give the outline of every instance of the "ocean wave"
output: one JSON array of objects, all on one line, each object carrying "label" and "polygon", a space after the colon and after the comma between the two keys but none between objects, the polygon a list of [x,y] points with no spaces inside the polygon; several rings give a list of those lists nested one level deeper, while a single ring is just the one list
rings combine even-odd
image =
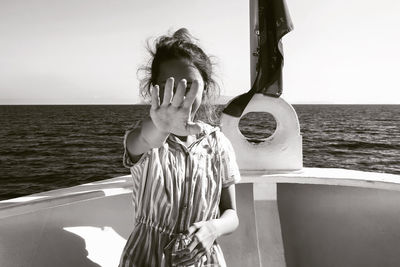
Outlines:
[{"label": "ocean wave", "polygon": [[330,148],[331,147],[336,148],[353,150],[354,149],[369,149],[390,150],[400,150],[400,144],[382,143],[371,142],[355,141],[343,141],[339,143],[334,143],[328,144]]}]

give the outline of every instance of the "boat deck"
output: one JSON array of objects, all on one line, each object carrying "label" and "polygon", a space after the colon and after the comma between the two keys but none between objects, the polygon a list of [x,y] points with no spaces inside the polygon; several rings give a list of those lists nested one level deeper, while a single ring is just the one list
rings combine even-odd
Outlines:
[{"label": "boat deck", "polygon": [[[301,171],[288,173],[269,173],[249,171],[242,171],[242,181],[237,187],[237,197],[240,226],[234,234],[219,239],[229,266],[374,266],[378,262],[384,262],[388,266],[399,266],[400,258],[397,248],[400,244],[400,209],[397,204],[400,200],[400,175],[373,173],[340,169],[305,168]],[[131,177],[128,175],[107,180],[41,193],[0,202],[0,266],[78,266],[116,266],[123,247],[132,229],[134,215],[131,208]],[[342,265],[351,261],[354,265]]]}]

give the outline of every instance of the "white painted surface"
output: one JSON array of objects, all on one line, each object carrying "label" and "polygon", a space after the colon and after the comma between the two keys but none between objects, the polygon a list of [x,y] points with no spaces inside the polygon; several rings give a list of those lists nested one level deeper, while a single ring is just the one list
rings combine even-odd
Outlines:
[{"label": "white painted surface", "polygon": [[[255,189],[255,196],[257,200],[267,200],[276,199],[273,187],[268,187],[267,184],[274,185],[281,183],[320,184],[349,186],[395,190],[400,190],[400,175],[384,173],[368,172],[335,168],[304,168],[297,171],[273,171],[241,170],[242,179],[239,183],[252,183],[257,184],[256,188],[261,188],[266,187],[262,194]],[[0,219],[6,217],[34,211],[47,208],[59,206],[92,199],[104,197],[112,192],[112,195],[122,195],[131,192],[131,175],[127,175],[119,177],[62,189],[54,190],[8,200],[0,201]]]},{"label": "white painted surface", "polygon": [[[41,193],[47,195],[47,201],[41,201],[40,205],[33,205],[29,202],[15,206],[3,207],[0,212],[2,216],[0,220],[0,266],[13,267],[29,266],[34,267],[100,267],[113,267],[117,266],[124,245],[134,227],[134,216],[131,203],[131,195],[124,190],[119,194],[98,196],[98,193],[103,191],[99,186],[109,186],[113,184],[120,189],[130,182],[127,175],[127,180],[118,178],[85,185],[59,190]],[[218,239],[225,254],[228,266],[259,266],[259,258],[256,219],[253,198],[253,184],[239,184],[236,189],[238,202],[238,214],[242,223],[234,234]],[[80,189],[84,191],[88,199],[82,199],[82,194],[78,194]],[[63,199],[64,194],[70,202],[59,202],[57,198]],[[93,187],[93,192],[89,193],[89,187]],[[116,179],[120,180],[120,184],[114,183]],[[20,205],[26,208],[21,210]]]},{"label": "white painted surface", "polygon": [[[129,236],[134,222],[131,204],[131,175],[111,179],[4,201],[0,201],[0,266],[13,267],[21,266],[42,267],[50,266],[65,267],[69,266],[82,267],[114,266],[119,259],[123,244]],[[242,177],[241,184],[237,185],[239,214],[241,222],[240,229],[231,235],[221,238],[221,244],[228,261],[235,263],[244,260],[259,258],[263,266],[285,266],[283,255],[283,243],[281,237],[281,212],[286,212],[285,227],[289,232],[284,233],[286,246],[293,248],[292,240],[299,242],[305,242],[288,222],[297,220],[296,216],[288,217],[293,209],[299,215],[299,209],[310,210],[314,212],[310,222],[322,223],[327,215],[320,203],[326,196],[317,190],[311,202],[301,194],[288,194],[294,198],[285,202],[285,207],[278,212],[276,200],[279,195],[276,190],[277,185],[304,185],[311,192],[327,184],[340,198],[334,202],[327,202],[341,217],[336,218],[350,225],[357,223],[357,218],[362,219],[367,215],[368,221],[372,223],[363,234],[371,237],[370,242],[375,236],[383,243],[387,237],[393,246],[400,245],[400,239],[392,238],[397,232],[392,235],[383,234],[396,228],[398,210],[390,216],[390,207],[384,208],[387,204],[398,205],[390,202],[400,190],[400,175],[367,172],[339,169],[313,168],[305,168],[299,171],[274,173],[263,171],[241,171]],[[352,198],[352,194],[364,188],[370,188],[380,193],[375,194],[379,203],[370,198],[370,194],[362,194],[370,201],[357,200],[358,209],[351,208],[353,203],[344,201]],[[307,224],[307,217],[301,219],[304,231],[312,231],[312,227]],[[381,211],[375,213],[368,207],[374,205],[381,207]],[[349,233],[349,241],[353,244],[357,243],[356,236]],[[312,244],[304,243],[304,246],[316,249]],[[249,186],[254,189],[254,197],[249,190]],[[290,260],[300,255],[290,254]],[[251,253],[259,250],[259,257]],[[252,206],[250,197],[256,201]],[[384,253],[377,248],[376,253]],[[245,248],[246,254],[240,254]],[[381,227],[388,224],[389,228]],[[325,236],[320,231],[319,236]],[[364,246],[367,250],[372,247]],[[354,213],[357,209],[361,213]]]},{"label": "white painted surface", "polygon": [[342,186],[311,184],[296,184],[278,184],[277,200],[287,267],[323,267],[327,266],[338,267],[400,267],[400,255],[399,251],[400,241],[400,192],[391,190]]},{"label": "white painted surface", "polygon": [[[235,150],[238,164],[241,170],[298,170],[303,167],[302,160],[302,138],[300,134],[300,128],[297,116],[295,111],[291,105],[281,98],[277,98],[261,95],[263,94],[255,94],[243,112],[242,116],[238,118],[223,114],[221,117],[221,127],[223,132],[231,142]],[[250,143],[241,133],[238,126],[241,118],[249,112],[266,112],[271,114],[276,120],[276,130],[271,136],[260,143],[256,144]]]},{"label": "white painted surface", "polygon": [[[0,267],[11,267],[114,267],[118,265],[123,246],[133,227],[133,216],[129,193],[119,195],[98,197],[98,196],[86,199],[75,199],[70,195],[69,202],[62,204],[49,200],[46,206],[35,206],[29,211],[0,218]],[[17,207],[10,207],[5,210],[15,210]],[[28,202],[24,205],[29,207]],[[48,198],[57,198],[53,196]]]}]

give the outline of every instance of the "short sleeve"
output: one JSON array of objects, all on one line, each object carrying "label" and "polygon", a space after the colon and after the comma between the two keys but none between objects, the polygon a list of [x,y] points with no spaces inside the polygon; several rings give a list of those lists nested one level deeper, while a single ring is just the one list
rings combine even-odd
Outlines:
[{"label": "short sleeve", "polygon": [[221,158],[221,165],[222,187],[227,187],[233,184],[238,183],[241,179],[239,168],[237,164],[236,159],[235,152],[229,139],[221,132],[219,132],[219,146]]},{"label": "short sleeve", "polygon": [[139,157],[135,160],[132,160],[130,156],[129,155],[127,148],[127,138],[130,133],[141,126],[141,121],[139,121],[128,127],[128,128],[125,132],[123,143],[124,149],[123,159],[123,163],[124,167],[129,168],[133,167],[139,160],[141,157],[142,156],[137,156]]}]

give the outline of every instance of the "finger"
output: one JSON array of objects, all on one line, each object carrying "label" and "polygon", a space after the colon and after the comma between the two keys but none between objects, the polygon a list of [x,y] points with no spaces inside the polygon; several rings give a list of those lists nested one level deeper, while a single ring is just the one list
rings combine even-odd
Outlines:
[{"label": "finger", "polygon": [[187,248],[182,251],[185,254],[189,254],[193,253],[193,250],[198,246],[200,242],[199,239],[196,234],[195,234],[192,239],[191,243],[187,246]]},{"label": "finger", "polygon": [[182,79],[179,83],[177,87],[177,89],[173,97],[172,103],[171,103],[174,107],[178,107],[181,106],[185,95],[187,83],[188,82],[184,79]]},{"label": "finger", "polygon": [[173,93],[174,82],[174,78],[173,77],[169,77],[171,78],[168,78],[165,84],[164,93],[163,101],[162,102],[162,106],[170,105],[172,97]]},{"label": "finger", "polygon": [[156,109],[158,108],[160,104],[159,95],[159,86],[157,85],[153,86],[152,85],[151,92],[151,99],[152,99],[151,103],[151,107],[152,109]]},{"label": "finger", "polygon": [[198,229],[202,227],[205,223],[205,221],[201,221],[193,223],[193,226],[197,227]]},{"label": "finger", "polygon": [[184,259],[186,260],[190,258],[193,251],[199,243],[199,240],[195,235],[192,239],[190,244],[185,248],[181,250],[177,251],[176,255],[180,260]]},{"label": "finger", "polygon": [[[181,250],[177,251],[175,251],[175,255],[173,255],[176,261],[185,261],[191,259],[197,252],[196,247],[202,248],[201,247],[203,246],[198,246],[198,239],[197,241],[190,243],[189,246]],[[193,239],[192,241],[194,241]]]},{"label": "finger", "polygon": [[[188,247],[194,240],[193,238],[189,236],[188,232],[190,231],[188,230],[183,233],[184,236],[184,240],[182,240],[184,243],[183,247],[177,250],[175,250],[175,254],[181,257],[185,254],[188,254],[190,251]],[[196,229],[191,229],[190,232],[196,231]],[[194,228],[193,226],[192,228]]]},{"label": "finger", "polygon": [[189,227],[189,228],[186,232],[185,234],[189,236],[190,236],[198,229],[197,225],[193,224],[193,225]]},{"label": "finger", "polygon": [[194,80],[189,91],[186,96],[184,100],[183,106],[186,108],[191,108],[192,105],[195,99],[200,88],[200,85],[198,80]]},{"label": "finger", "polygon": [[184,266],[190,265],[200,260],[200,259],[206,252],[206,250],[199,244],[190,252],[192,253],[187,254],[182,257],[176,257],[174,260],[175,264],[177,264],[186,265]]},{"label": "finger", "polygon": [[196,222],[191,225],[188,229],[189,230],[186,230],[184,234],[188,236],[190,236],[198,229],[204,224],[204,221],[198,221],[200,222]]}]

